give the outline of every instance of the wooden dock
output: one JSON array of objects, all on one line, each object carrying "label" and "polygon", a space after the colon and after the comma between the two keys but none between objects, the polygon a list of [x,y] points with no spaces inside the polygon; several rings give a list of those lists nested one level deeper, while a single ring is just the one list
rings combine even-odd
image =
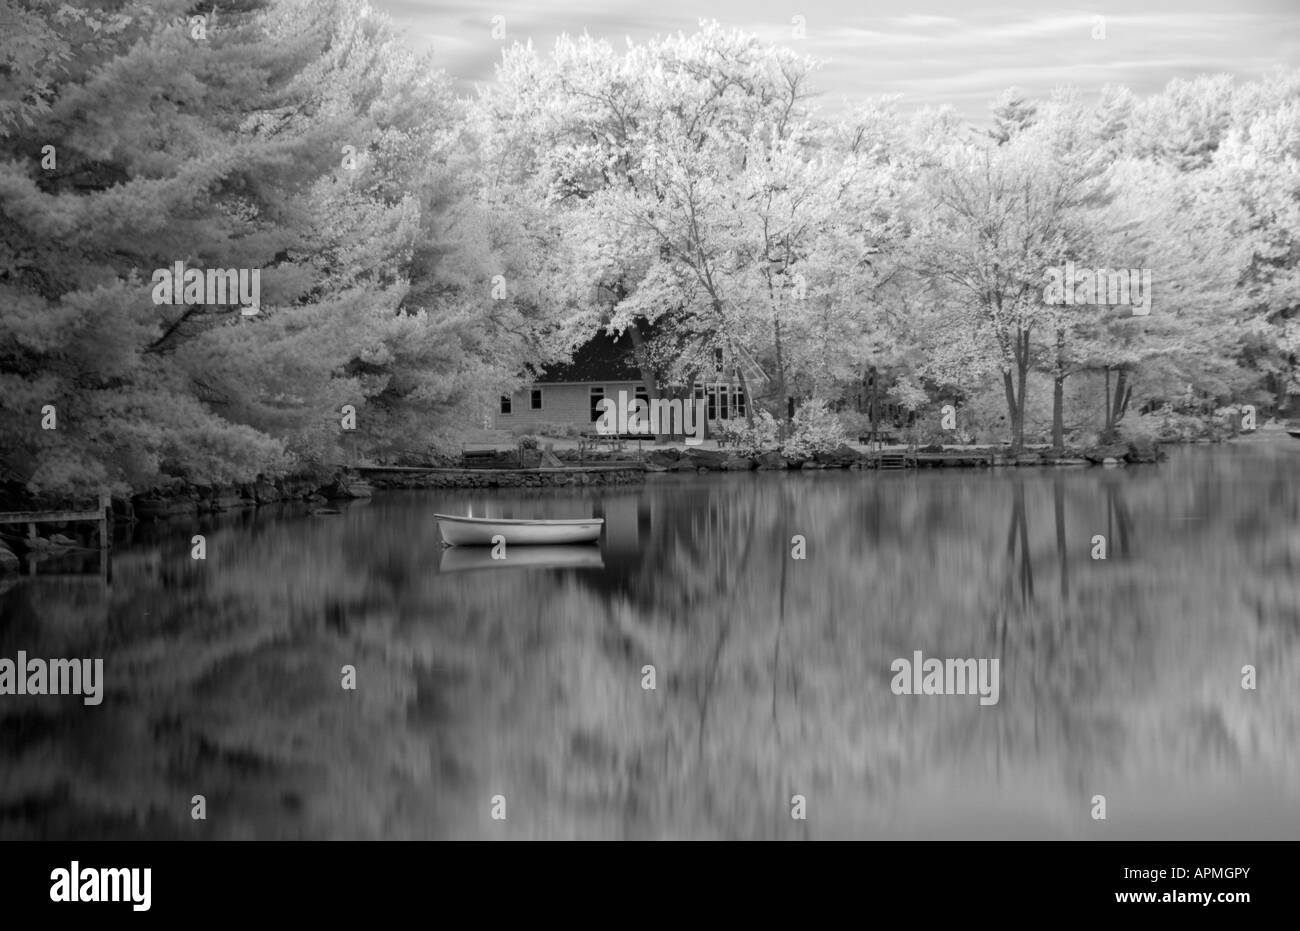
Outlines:
[{"label": "wooden dock", "polygon": [[871,450],[864,454],[869,467],[884,470],[916,469],[922,467],[991,466],[996,465],[996,453],[990,449],[968,450],[920,451],[913,447],[896,447]]},{"label": "wooden dock", "polygon": [[[108,556],[112,541],[109,526],[111,511],[111,497],[107,494],[100,494],[96,510],[66,510],[31,512],[0,512],[0,525],[26,525],[28,540],[37,539],[37,524],[48,523],[93,522],[97,524],[97,535],[100,567],[99,575],[106,582],[111,580]],[[38,554],[28,551],[28,573],[34,576]],[[81,576],[62,576],[58,578],[85,578]]]},{"label": "wooden dock", "polygon": [[0,512],[0,525],[27,524],[29,540],[36,537],[36,525],[41,523],[94,522],[98,524],[98,539],[100,548],[107,548],[112,544],[108,531],[108,523],[111,510],[111,500],[108,494],[100,494],[98,508],[94,510],[67,510],[36,512]]},{"label": "wooden dock", "polygon": [[871,461],[875,468],[882,470],[901,470],[918,468],[917,453],[909,449],[899,449],[897,450],[881,450],[871,454]]}]

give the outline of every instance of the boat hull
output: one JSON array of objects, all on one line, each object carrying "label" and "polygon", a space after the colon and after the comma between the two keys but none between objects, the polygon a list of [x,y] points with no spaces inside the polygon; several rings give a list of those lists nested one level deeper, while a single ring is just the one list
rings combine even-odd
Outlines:
[{"label": "boat hull", "polygon": [[548,545],[593,543],[598,540],[603,524],[603,518],[594,518],[570,520],[513,520],[470,518],[437,514],[438,525],[444,541],[451,546],[491,546],[496,535],[502,537],[508,545]]}]

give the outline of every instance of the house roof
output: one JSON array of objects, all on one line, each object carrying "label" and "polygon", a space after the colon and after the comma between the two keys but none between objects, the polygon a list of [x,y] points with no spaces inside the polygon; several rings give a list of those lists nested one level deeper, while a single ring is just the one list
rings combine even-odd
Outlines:
[{"label": "house roof", "polygon": [[571,363],[550,365],[536,377],[536,383],[641,381],[642,375],[634,360],[632,340],[626,332],[615,338],[602,332],[579,347],[575,352]]}]

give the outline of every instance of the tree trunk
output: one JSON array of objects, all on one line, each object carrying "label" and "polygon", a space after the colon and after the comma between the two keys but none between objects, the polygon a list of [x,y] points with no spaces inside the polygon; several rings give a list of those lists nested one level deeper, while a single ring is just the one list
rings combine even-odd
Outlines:
[{"label": "tree trunk", "polygon": [[[656,372],[650,367],[646,365],[638,357],[638,367],[647,390],[647,398],[651,401],[660,398],[660,389]],[[644,344],[644,337],[640,330],[638,321],[629,326],[627,332],[634,348],[640,358],[640,351]],[[675,439],[676,435],[667,438],[660,436],[655,437],[657,442],[663,442],[667,439]]]},{"label": "tree trunk", "polygon": [[1009,428],[1009,439],[1012,453],[1018,452],[1017,439],[1020,432],[1018,427],[1019,409],[1016,396],[1015,384],[1012,371],[1008,369],[1003,372],[1004,380],[1004,389],[1008,408]]},{"label": "tree trunk", "polygon": [[746,400],[745,409],[747,426],[753,428],[753,398],[742,366],[738,365],[734,368],[740,382],[741,389]]},{"label": "tree trunk", "polygon": [[786,378],[780,320],[774,314],[773,321],[774,346],[775,350],[775,394],[777,402],[777,409],[776,413],[779,419],[785,419],[785,405],[784,401],[786,390]]},{"label": "tree trunk", "polygon": [[1017,353],[1018,383],[1018,395],[1017,399],[1018,413],[1016,420],[1016,438],[1013,446],[1018,452],[1023,450],[1024,446],[1025,413],[1026,409],[1026,384],[1029,365],[1029,330],[1024,330],[1018,338],[1019,346]]},{"label": "tree trunk", "polygon": [[877,388],[879,375],[876,369],[873,365],[868,369],[865,379],[867,390],[867,410],[870,425],[868,438],[870,443],[874,444],[878,435],[880,413],[879,409]]},{"label": "tree trunk", "polygon": [[1105,425],[1102,437],[1102,443],[1114,443],[1117,437],[1119,423],[1127,410],[1132,391],[1131,386],[1128,382],[1128,369],[1121,367],[1116,370],[1116,380],[1114,394],[1111,393],[1110,378],[1111,367],[1106,367],[1105,372]]},{"label": "tree trunk", "polygon": [[1104,405],[1103,409],[1104,417],[1103,429],[1100,438],[1101,444],[1106,444],[1111,442],[1113,434],[1110,377],[1111,368],[1107,366],[1104,370]]},{"label": "tree trunk", "polygon": [[1065,339],[1063,330],[1058,329],[1056,336],[1056,369],[1054,373],[1053,396],[1052,448],[1058,454],[1064,450],[1063,406],[1064,384],[1066,376],[1064,358],[1064,345]]},{"label": "tree trunk", "polygon": [[1063,412],[1064,376],[1059,375],[1054,378],[1053,391],[1053,409],[1052,448],[1058,454],[1064,451],[1063,420]]},{"label": "tree trunk", "polygon": [[1117,373],[1112,412],[1110,419],[1111,428],[1113,432],[1117,432],[1119,423],[1127,409],[1128,399],[1131,394],[1131,389],[1127,380],[1128,372],[1127,368],[1120,368]]}]

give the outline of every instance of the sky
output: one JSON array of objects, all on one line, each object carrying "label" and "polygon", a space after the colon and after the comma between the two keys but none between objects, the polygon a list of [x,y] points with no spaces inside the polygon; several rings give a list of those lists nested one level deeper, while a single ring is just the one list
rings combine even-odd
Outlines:
[{"label": "sky", "polygon": [[[1138,3],[990,2],[986,0],[953,0],[916,7],[903,3],[790,0],[482,0],[371,0],[372,6],[390,15],[412,47],[430,51],[466,94],[491,81],[503,47],[530,40],[540,50],[550,49],[558,35],[589,33],[622,48],[628,36],[637,43],[658,35],[695,31],[701,19],[714,19],[827,62],[817,77],[821,107],[832,113],[881,95],[900,95],[904,110],[951,103],[970,121],[986,123],[988,103],[1007,87],[1016,86],[1032,97],[1046,96],[1056,85],[1075,85],[1089,97],[1106,84],[1124,84],[1143,95],[1158,90],[1174,78],[1226,72],[1248,80],[1279,66],[1300,67],[1300,0],[1148,0]],[[493,38],[494,17],[504,26],[505,38]]]}]

